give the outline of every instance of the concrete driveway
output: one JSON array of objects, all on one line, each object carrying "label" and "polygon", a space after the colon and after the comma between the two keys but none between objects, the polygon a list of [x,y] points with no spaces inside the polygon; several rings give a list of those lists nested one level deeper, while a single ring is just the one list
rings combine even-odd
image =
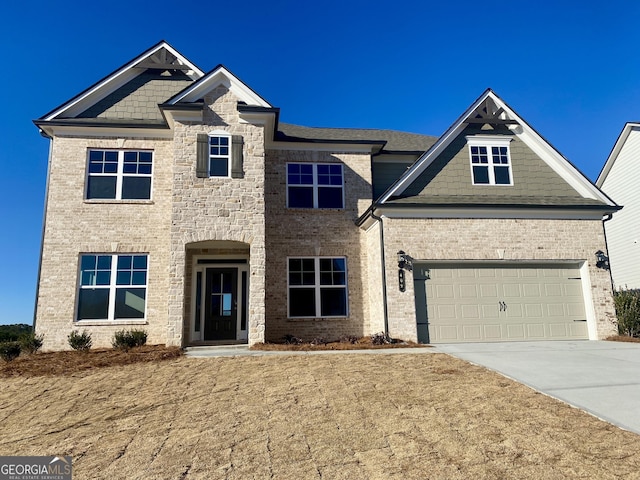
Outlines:
[{"label": "concrete driveway", "polygon": [[493,370],[544,393],[590,413],[606,421],[630,431],[640,434],[640,344],[602,341],[545,341],[539,342],[487,343],[436,345],[437,350]]}]

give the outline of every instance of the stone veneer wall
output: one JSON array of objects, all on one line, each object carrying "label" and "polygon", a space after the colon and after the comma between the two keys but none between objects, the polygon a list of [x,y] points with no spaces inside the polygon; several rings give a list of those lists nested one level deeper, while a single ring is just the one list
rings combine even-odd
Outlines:
[{"label": "stone veneer wall", "polygon": [[616,333],[616,319],[609,272],[595,266],[595,251],[606,250],[602,221],[597,220],[477,219],[384,219],[389,320],[391,336],[417,341],[413,280],[412,274],[407,272],[406,291],[402,293],[398,290],[397,277],[390,272],[397,272],[396,251],[403,250],[417,260],[457,261],[462,260],[499,260],[498,250],[504,250],[504,260],[566,260],[587,261],[591,287],[591,293],[596,316],[597,337],[601,339]]},{"label": "stone veneer wall", "polygon": [[[269,287],[266,300],[266,339],[272,341],[281,340],[284,335],[291,334],[307,339],[322,337],[330,340],[345,335],[364,335],[370,333],[369,279],[366,234],[353,223],[371,202],[371,178],[370,155],[366,153],[355,153],[289,150],[268,150],[266,157],[266,241],[267,245],[266,282]],[[349,315],[345,318],[287,319],[288,296],[287,287],[287,258],[303,256],[345,256],[347,260]],[[287,209],[286,204],[286,166],[288,162],[344,163],[345,209]]]},{"label": "stone veneer wall", "polygon": [[[122,328],[143,328],[147,330],[149,344],[162,344],[166,342],[169,242],[172,181],[171,171],[172,147],[171,140],[55,137],[52,141],[51,163],[49,176],[48,197],[37,310],[36,332],[44,334],[44,350],[56,350],[69,349],[66,336],[74,329],[90,331],[95,347],[110,346],[113,333]],[[147,322],[142,324],[85,321],[74,322],[76,311],[79,259],[80,253],[149,253],[147,303]],[[151,201],[126,201],[84,200],[87,165],[87,152],[88,148],[109,149],[153,149],[153,180]]]},{"label": "stone veneer wall", "polygon": [[[249,344],[264,341],[265,295],[265,259],[264,134],[263,127],[240,122],[237,106],[237,99],[227,88],[220,86],[205,97],[204,124],[175,122],[174,131],[173,199],[170,230],[169,303],[167,343],[174,345],[184,345],[187,340],[184,335],[190,309],[188,292],[189,284],[186,280],[189,244],[213,240],[242,242],[248,245],[250,250],[249,334]],[[196,134],[207,133],[214,130],[223,130],[232,135],[242,135],[244,139],[244,179],[223,178],[196,178]]]}]

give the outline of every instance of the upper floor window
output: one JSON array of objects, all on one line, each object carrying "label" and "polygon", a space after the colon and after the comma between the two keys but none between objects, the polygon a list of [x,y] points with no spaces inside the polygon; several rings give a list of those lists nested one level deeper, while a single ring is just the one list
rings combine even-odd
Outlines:
[{"label": "upper floor window", "polygon": [[509,148],[511,137],[481,136],[467,136],[470,154],[472,177],[473,185],[513,185],[513,180]]},{"label": "upper floor window", "polygon": [[86,199],[113,199],[118,200],[141,199],[151,199],[152,171],[152,151],[106,150],[97,150],[91,149],[88,153],[88,176],[86,194]]},{"label": "upper floor window", "polygon": [[244,141],[242,135],[233,135],[221,130],[217,130],[206,134],[197,134],[196,171],[196,176],[200,178],[208,178],[212,177],[241,179],[244,178]]},{"label": "upper floor window", "polygon": [[230,161],[230,140],[229,136],[217,135],[209,135],[209,176],[216,177],[229,177]]},{"label": "upper floor window", "polygon": [[145,318],[145,309],[147,284],[148,258],[146,254],[83,254],[80,258],[80,271],[77,320],[119,320],[134,319],[139,320]]},{"label": "upper floor window", "polygon": [[331,164],[289,163],[287,167],[287,207],[292,208],[344,208],[343,164]]}]

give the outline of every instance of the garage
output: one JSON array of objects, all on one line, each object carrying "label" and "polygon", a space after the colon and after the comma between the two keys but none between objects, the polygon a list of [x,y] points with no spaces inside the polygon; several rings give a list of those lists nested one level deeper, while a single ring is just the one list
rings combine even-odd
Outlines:
[{"label": "garage", "polygon": [[446,343],[551,340],[588,339],[587,323],[580,268],[579,264],[480,264],[460,263],[456,264],[415,264],[414,269],[414,281],[418,340],[423,343]]}]

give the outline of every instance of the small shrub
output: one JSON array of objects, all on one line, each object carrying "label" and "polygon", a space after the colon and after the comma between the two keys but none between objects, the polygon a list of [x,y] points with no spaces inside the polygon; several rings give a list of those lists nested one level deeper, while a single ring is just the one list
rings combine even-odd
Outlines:
[{"label": "small shrub", "polygon": [[325,338],[320,336],[317,336],[310,341],[311,345],[325,345],[330,342]]},{"label": "small shrub", "polygon": [[146,344],[147,338],[147,332],[143,330],[134,330],[136,329],[128,331],[122,330],[115,332],[112,342],[113,348],[125,351],[127,351],[132,348],[138,347]]},{"label": "small shrub", "polygon": [[371,343],[374,345],[381,345],[393,343],[393,341],[387,333],[383,332],[378,332],[380,333],[372,334],[371,337]]},{"label": "small shrub", "polygon": [[12,342],[8,342],[0,343],[0,356],[4,361],[8,362],[12,361],[19,356],[21,352],[21,348],[19,342],[14,341]]},{"label": "small shrub", "polygon": [[33,354],[42,348],[43,344],[44,334],[36,335],[33,331],[22,335],[19,339],[19,343],[23,351],[29,354]]},{"label": "small shrub", "polygon": [[84,352],[89,350],[92,346],[91,334],[85,330],[81,333],[74,329],[68,336],[68,342],[71,347],[75,350]]},{"label": "small shrub", "polygon": [[614,292],[614,300],[616,311],[618,328],[619,334],[634,337],[640,337],[640,290],[622,289]]},{"label": "small shrub", "polygon": [[351,335],[343,335],[339,337],[339,342],[344,343],[354,344],[358,343],[359,339],[359,337]]},{"label": "small shrub", "polygon": [[284,336],[284,340],[285,344],[289,344],[298,345],[304,343],[302,339],[290,334],[288,334]]}]

